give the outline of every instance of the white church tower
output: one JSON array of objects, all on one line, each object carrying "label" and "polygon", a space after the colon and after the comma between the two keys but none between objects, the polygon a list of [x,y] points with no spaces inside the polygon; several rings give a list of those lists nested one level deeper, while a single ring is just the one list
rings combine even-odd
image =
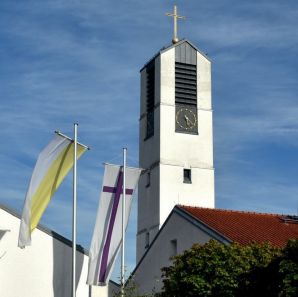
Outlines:
[{"label": "white church tower", "polygon": [[211,94],[211,63],[208,57],[200,52],[192,43],[187,40],[178,41],[176,32],[178,15],[174,7],[174,14],[168,14],[174,17],[174,33],[173,44],[157,53],[141,70],[141,94],[139,140],[139,157],[140,167],[146,170],[140,179],[138,190],[137,258],[137,263],[141,258],[175,205],[179,204],[214,208],[213,136]]}]

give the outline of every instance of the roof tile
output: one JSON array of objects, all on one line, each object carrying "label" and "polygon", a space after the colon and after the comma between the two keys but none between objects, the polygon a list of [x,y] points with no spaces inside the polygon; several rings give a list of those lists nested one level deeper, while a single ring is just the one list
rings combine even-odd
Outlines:
[{"label": "roof tile", "polygon": [[285,222],[283,219],[284,215],[276,214],[271,214],[251,212],[218,209],[184,206],[181,205],[177,206],[205,224],[223,235],[229,239],[242,245],[245,245],[253,241],[259,243],[268,242],[275,246],[284,247],[289,239],[298,239],[298,223],[292,222]]}]

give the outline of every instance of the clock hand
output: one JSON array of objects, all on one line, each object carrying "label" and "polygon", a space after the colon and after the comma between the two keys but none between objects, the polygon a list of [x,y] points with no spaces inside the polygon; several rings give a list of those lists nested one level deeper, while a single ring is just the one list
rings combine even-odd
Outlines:
[{"label": "clock hand", "polygon": [[188,115],[184,115],[184,117],[186,121],[186,125],[189,127],[194,125],[192,121],[186,116]]}]

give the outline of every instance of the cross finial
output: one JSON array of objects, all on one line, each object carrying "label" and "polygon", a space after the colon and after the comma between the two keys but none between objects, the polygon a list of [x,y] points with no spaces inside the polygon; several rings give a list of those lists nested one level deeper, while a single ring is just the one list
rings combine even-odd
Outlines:
[{"label": "cross finial", "polygon": [[174,5],[174,12],[172,13],[166,13],[167,16],[169,16],[173,17],[174,23],[174,33],[172,41],[173,44],[177,43],[179,40],[178,41],[177,30],[177,19],[184,19],[187,17],[183,16],[179,16],[177,13],[177,7],[178,6]]}]

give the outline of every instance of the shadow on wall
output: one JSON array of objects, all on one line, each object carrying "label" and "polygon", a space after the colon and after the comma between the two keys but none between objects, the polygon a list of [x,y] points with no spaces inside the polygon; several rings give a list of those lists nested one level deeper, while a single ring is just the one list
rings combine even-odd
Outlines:
[{"label": "shadow on wall", "polygon": [[[57,234],[53,235],[53,268],[53,287],[54,297],[60,297],[71,296],[72,283],[72,252],[71,241],[63,242],[56,239],[55,238]],[[76,255],[76,288],[78,287],[78,283],[81,275],[84,258],[84,254],[77,250]]]},{"label": "shadow on wall", "polygon": [[0,230],[0,242],[2,238],[8,230]]},{"label": "shadow on wall", "polygon": [[[2,239],[6,233],[7,232],[11,231],[9,230],[0,230],[0,243]],[[0,250],[0,259],[4,257],[6,253],[6,251],[4,251]]]}]

